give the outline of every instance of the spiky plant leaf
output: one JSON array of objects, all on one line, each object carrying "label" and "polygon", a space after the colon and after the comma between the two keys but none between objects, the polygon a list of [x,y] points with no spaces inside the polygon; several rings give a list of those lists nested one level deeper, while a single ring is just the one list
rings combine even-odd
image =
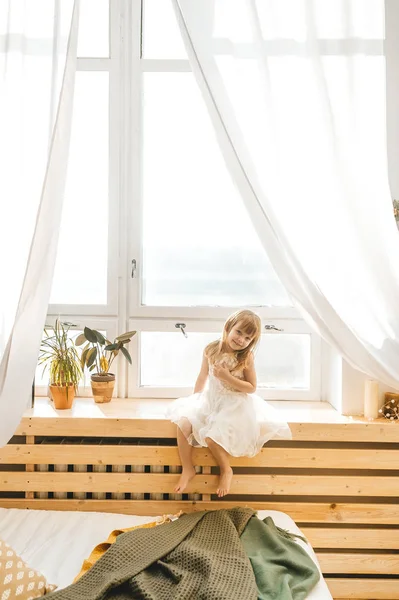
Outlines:
[{"label": "spiky plant leaf", "polygon": [[57,319],[51,333],[48,327],[45,330],[46,337],[42,341],[39,357],[39,363],[44,365],[43,372],[48,369],[50,377],[50,384],[61,386],[73,386],[76,388],[82,376],[82,371],[79,358],[76,349],[68,335],[70,324],[64,324]]}]

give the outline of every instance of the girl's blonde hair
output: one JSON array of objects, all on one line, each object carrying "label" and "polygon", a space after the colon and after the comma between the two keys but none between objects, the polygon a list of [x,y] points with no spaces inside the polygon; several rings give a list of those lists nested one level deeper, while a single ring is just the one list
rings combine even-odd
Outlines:
[{"label": "girl's blonde hair", "polygon": [[226,321],[223,329],[222,338],[207,345],[204,351],[205,355],[212,364],[221,356],[226,349],[226,341],[229,334],[233,327],[240,323],[243,330],[246,334],[253,337],[249,345],[245,348],[234,353],[238,362],[236,368],[245,366],[250,353],[253,352],[259,342],[261,334],[261,321],[258,315],[249,310],[240,310],[231,315]]}]

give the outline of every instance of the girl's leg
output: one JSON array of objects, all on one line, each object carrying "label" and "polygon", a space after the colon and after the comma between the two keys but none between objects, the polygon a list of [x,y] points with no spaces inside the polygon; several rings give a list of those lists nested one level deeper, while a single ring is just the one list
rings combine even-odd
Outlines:
[{"label": "girl's leg", "polygon": [[226,450],[216,443],[213,439],[209,438],[204,438],[207,444],[209,449],[214,457],[220,468],[220,474],[219,485],[217,489],[217,496],[222,497],[228,494],[230,489],[233,472],[229,462],[229,455]]},{"label": "girl's leg", "polygon": [[181,461],[182,465],[182,472],[181,476],[177,485],[174,489],[174,492],[178,493],[182,493],[187,486],[190,480],[195,476],[196,472],[192,463],[192,446],[188,442],[185,436],[182,432],[179,426],[177,428],[177,436],[178,448]]}]

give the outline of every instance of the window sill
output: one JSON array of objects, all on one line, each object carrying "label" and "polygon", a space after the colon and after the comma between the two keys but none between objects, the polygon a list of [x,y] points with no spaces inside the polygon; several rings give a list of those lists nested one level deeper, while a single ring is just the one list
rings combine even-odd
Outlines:
[{"label": "window sill", "polygon": [[[15,434],[19,435],[60,436],[64,435],[143,438],[176,438],[176,427],[165,416],[167,407],[172,401],[168,399],[113,399],[109,404],[96,404],[92,398],[76,398],[72,410],[56,410],[51,402],[46,398],[36,398],[34,408],[26,412]],[[343,442],[398,442],[399,422],[390,422],[383,418],[371,421],[362,417],[350,417],[341,415],[327,402],[277,402],[270,402],[278,409],[284,419],[290,424],[294,441]]]},{"label": "window sill", "polygon": [[[92,397],[76,397],[72,409],[68,410],[56,410],[52,401],[45,397],[35,397],[34,408],[30,409],[24,413],[24,418],[50,417],[73,418],[106,418],[161,419],[165,418],[166,410],[173,400],[169,398],[113,398],[111,402],[103,404],[96,404]],[[341,416],[328,402],[300,401],[287,401],[277,400],[267,402],[276,408],[286,421],[293,422],[326,423],[337,422],[349,422],[354,420],[350,417]]]}]

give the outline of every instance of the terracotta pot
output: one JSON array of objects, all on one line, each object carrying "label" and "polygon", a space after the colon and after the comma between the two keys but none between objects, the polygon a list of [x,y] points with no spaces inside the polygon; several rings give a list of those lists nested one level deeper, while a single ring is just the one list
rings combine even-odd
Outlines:
[{"label": "terracotta pot", "polygon": [[115,384],[115,375],[111,373],[107,373],[106,375],[102,375],[96,374],[91,376],[91,385],[94,399],[96,403],[106,403],[111,401],[112,396]]},{"label": "terracotta pot", "polygon": [[71,409],[75,395],[75,388],[73,385],[65,386],[50,385],[50,389],[52,398],[56,409]]}]

